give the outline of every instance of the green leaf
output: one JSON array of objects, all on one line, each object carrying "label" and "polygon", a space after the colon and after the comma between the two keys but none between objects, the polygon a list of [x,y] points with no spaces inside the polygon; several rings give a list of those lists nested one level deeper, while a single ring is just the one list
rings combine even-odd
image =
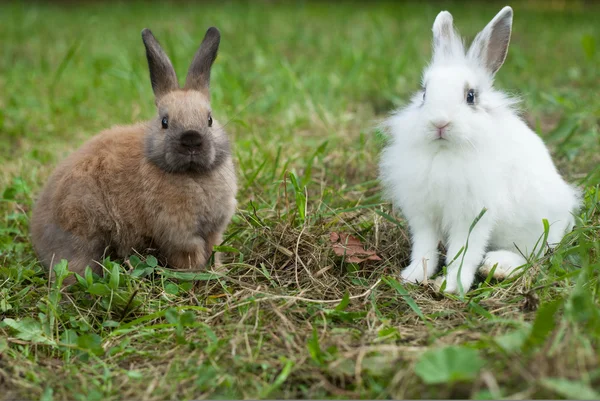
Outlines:
[{"label": "green leaf", "polygon": [[54,400],[53,395],[53,389],[50,387],[46,387],[40,399],[40,401],[52,401]]},{"label": "green leaf", "polygon": [[402,338],[401,337],[399,330],[395,327],[387,327],[378,331],[378,337],[382,338],[385,337],[392,337],[398,339]]},{"label": "green leaf", "polygon": [[88,288],[88,284],[84,277],[80,276],[79,274],[75,273],[75,277],[79,284],[84,288]]},{"label": "green leaf", "polygon": [[0,311],[3,312],[7,312],[7,311],[12,309],[13,308],[11,304],[6,301],[8,300],[4,299],[0,299]]},{"label": "green leaf", "polygon": [[552,331],[556,325],[555,313],[556,313],[563,303],[563,299],[557,299],[542,305],[538,310],[530,333],[522,348],[524,351],[529,350],[543,343],[547,337]]},{"label": "green leaf", "polygon": [[101,345],[102,340],[101,337],[95,334],[86,334],[81,336],[77,340],[77,346],[82,349],[90,352],[94,354],[99,356],[104,354],[104,350]]},{"label": "green leaf", "polygon": [[312,335],[308,341],[307,346],[309,353],[311,357],[317,364],[321,365],[324,361],[324,357],[323,352],[320,347],[318,336],[316,329],[313,327]]},{"label": "green leaf", "polygon": [[3,323],[10,327],[16,331],[16,337],[22,340],[42,344],[53,345],[56,343],[47,337],[39,320],[28,317],[17,321],[10,318],[3,319]]},{"label": "green leaf", "polygon": [[194,313],[190,311],[186,311],[179,316],[179,320],[180,324],[184,327],[188,327],[194,325],[195,321],[195,315]]},{"label": "green leaf", "polygon": [[89,294],[100,296],[107,296],[111,294],[111,289],[105,284],[96,282],[89,286],[87,290]]},{"label": "green leaf", "polygon": [[129,370],[131,371],[126,371],[126,374],[129,378],[139,380],[144,378],[145,377],[143,373],[137,370]]},{"label": "green leaf", "polygon": [[167,294],[176,295],[179,293],[179,287],[175,284],[171,282],[168,282],[164,287],[164,289]]},{"label": "green leaf", "polygon": [[499,336],[494,339],[495,343],[506,352],[514,352],[520,350],[528,337],[531,331],[530,327],[523,327]]},{"label": "green leaf", "polygon": [[[23,179],[19,177],[15,177],[12,181],[11,185],[8,186],[3,193],[2,198],[6,200],[16,200],[17,195],[23,195],[29,193],[30,191],[29,187]],[[0,117],[4,117],[2,113],[0,113]]]},{"label": "green leaf", "polygon": [[306,215],[306,196],[303,188],[299,184],[295,174],[293,172],[289,172],[289,177],[294,189],[296,202],[297,211],[300,218],[300,221],[304,222]]},{"label": "green leaf", "polygon": [[133,255],[128,258],[129,262],[129,264],[134,268],[132,269],[137,269],[138,267],[139,266],[143,264],[139,257],[135,255]]},{"label": "green leaf", "polygon": [[179,320],[179,313],[177,309],[173,308],[170,308],[165,311],[165,318],[167,322],[173,324],[177,324]]},{"label": "green leaf", "polygon": [[57,288],[62,288],[62,283],[64,280],[70,273],[68,269],[68,264],[67,260],[63,259],[61,261],[53,266],[53,270],[55,274],[55,278],[54,287]]},{"label": "green leaf", "polygon": [[271,393],[282,385],[286,380],[291,372],[293,365],[294,367],[294,363],[291,359],[284,358],[285,364],[278,376],[270,386],[264,388],[261,392],[259,396],[260,399],[264,399],[268,397]]},{"label": "green leaf", "polygon": [[[67,260],[63,259],[61,261],[53,266],[54,276],[55,278],[52,284],[48,299],[49,307],[51,304],[51,310],[55,311],[62,297],[62,289],[64,280],[70,273],[68,269],[68,264]],[[50,319],[48,320],[49,326],[54,327],[55,312],[49,312]]]},{"label": "green leaf", "polygon": [[[569,297],[565,305],[565,317],[574,322],[581,323],[588,331],[596,331],[595,327],[600,327],[600,312],[597,305],[594,286],[589,285],[591,277],[593,277],[595,268],[593,264],[586,263],[587,265],[578,276],[576,284]],[[583,246],[579,252],[588,252]]]},{"label": "green leaf", "polygon": [[340,312],[345,310],[349,304],[350,300],[348,291],[345,291],[344,295],[342,299],[339,304],[335,307],[335,311],[340,311]]},{"label": "green leaf", "polygon": [[583,381],[573,381],[561,378],[546,378],[541,380],[541,384],[548,389],[568,399],[591,400],[600,400],[600,394]]},{"label": "green leaf", "polygon": [[542,221],[544,229],[543,235],[539,238],[534,246],[533,250],[536,251],[535,254],[535,258],[541,258],[545,252],[546,250],[546,246],[549,233],[550,225],[547,219],[542,219]]},{"label": "green leaf", "polygon": [[158,261],[157,260],[154,256],[150,255],[151,256],[147,256],[146,261],[146,265],[153,268],[157,266],[158,265]]},{"label": "green leaf", "polygon": [[444,383],[448,384],[460,381],[466,381],[475,379],[478,373],[483,366],[485,362],[480,356],[477,350],[467,347],[453,346],[449,346],[444,348],[428,350],[421,356],[415,366],[415,373],[427,384],[439,384]]},{"label": "green leaf", "polygon": [[78,334],[75,330],[67,329],[69,330],[66,330],[61,334],[60,339],[61,343],[70,345],[74,345],[77,344]]},{"label": "green leaf", "polygon": [[214,246],[213,249],[215,252],[232,253],[240,253],[240,251],[238,249],[231,246],[220,245],[218,246]]},{"label": "green leaf", "polygon": [[[149,267],[146,267],[142,268],[138,268],[132,271],[130,274],[133,277],[145,277],[150,275],[154,272],[155,268]],[[140,266],[144,266],[146,265],[142,265]]]},{"label": "green leaf", "polygon": [[14,200],[15,198],[16,192],[17,192],[15,187],[13,186],[8,186],[4,191],[2,197],[2,199],[7,200]]},{"label": "green leaf", "polygon": [[109,285],[108,283],[109,288],[113,290],[114,291],[118,289],[119,285],[120,276],[119,265],[116,263],[112,263],[112,268],[111,266]]},{"label": "green leaf", "polygon": [[84,276],[87,283],[87,287],[91,286],[93,283],[93,273],[90,267],[91,266],[86,266]]}]

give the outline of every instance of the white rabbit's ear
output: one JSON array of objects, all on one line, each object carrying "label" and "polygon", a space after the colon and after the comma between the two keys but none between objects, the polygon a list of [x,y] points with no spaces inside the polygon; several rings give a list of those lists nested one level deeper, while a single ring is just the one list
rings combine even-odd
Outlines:
[{"label": "white rabbit's ear", "polygon": [[468,58],[479,63],[488,70],[491,75],[495,74],[505,61],[507,54],[511,35],[513,15],[513,11],[511,7],[505,6],[475,38],[467,54]]},{"label": "white rabbit's ear", "polygon": [[214,27],[210,27],[207,31],[203,40],[189,68],[184,88],[197,90],[202,92],[206,95],[209,96],[210,73],[212,65],[216,59],[220,41],[220,33],[218,29]]},{"label": "white rabbit's ear", "polygon": [[447,11],[442,11],[437,16],[434,22],[432,30],[433,32],[433,47],[434,59],[439,59],[448,58],[454,56],[464,56],[464,51],[460,37],[453,25],[453,16]]},{"label": "white rabbit's ear", "polygon": [[157,99],[169,92],[180,88],[179,86],[176,74],[170,60],[152,33],[149,29],[142,30],[142,37],[146,50],[146,54],[149,67],[151,81],[153,90]]}]

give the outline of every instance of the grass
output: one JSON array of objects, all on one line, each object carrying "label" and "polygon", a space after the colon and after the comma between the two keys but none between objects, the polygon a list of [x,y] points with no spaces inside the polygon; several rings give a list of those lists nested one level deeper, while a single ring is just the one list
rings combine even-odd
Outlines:
[{"label": "grass", "polygon": [[[585,206],[579,215],[577,227],[558,248],[511,281],[495,282],[483,277],[466,297],[442,296],[428,287],[399,283],[398,270],[406,265],[410,246],[405,222],[380,196],[376,164],[383,140],[372,127],[418,88],[420,72],[429,60],[431,23],[439,10],[450,9],[460,30],[471,39],[504,4],[476,3],[287,3],[265,2],[163,3],[138,2],[72,5],[1,3],[0,9],[0,286],[0,399],[78,400],[240,398],[599,398],[600,378],[598,339],[600,335],[599,284],[600,106],[598,5],[587,2],[515,2],[514,34],[507,62],[497,76],[497,86],[522,97],[524,116],[549,145],[557,164],[568,179],[586,189]],[[49,283],[32,250],[27,231],[32,203],[55,164],[99,130],[148,118],[155,114],[140,32],[149,26],[163,43],[182,79],[205,30],[210,24],[221,28],[223,39],[212,77],[212,102],[215,117],[225,122],[233,140],[240,184],[239,208],[224,242],[226,270],[187,275],[162,269],[151,256],[135,255],[130,259],[133,270],[117,261],[105,261],[105,278],[87,276],[68,291]],[[357,263],[334,253],[335,234],[350,234],[382,259]],[[67,274],[65,265],[58,265],[57,278]]]}]

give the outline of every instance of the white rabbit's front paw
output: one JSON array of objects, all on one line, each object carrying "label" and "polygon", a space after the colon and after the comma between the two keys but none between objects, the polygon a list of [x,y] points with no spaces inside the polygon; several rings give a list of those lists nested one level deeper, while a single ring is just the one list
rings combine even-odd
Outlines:
[{"label": "white rabbit's front paw", "polygon": [[[459,293],[459,286],[458,281],[457,272],[450,270],[447,276],[441,276],[437,278],[434,282],[434,288],[438,291],[440,291],[444,281],[446,281],[446,285],[444,291],[446,293]],[[468,292],[474,280],[474,275],[463,271],[461,274],[460,281],[462,285],[462,290],[464,293]]]},{"label": "white rabbit's front paw", "polygon": [[419,283],[423,281],[425,276],[423,267],[421,263],[414,263],[414,262],[401,271],[401,278],[405,281],[412,283]]},{"label": "white rabbit's front paw", "polygon": [[497,266],[492,276],[500,281],[508,277],[516,268],[525,264],[526,260],[520,255],[514,252],[503,250],[498,251],[492,251],[487,253],[483,263],[479,270],[486,278],[495,266]]}]

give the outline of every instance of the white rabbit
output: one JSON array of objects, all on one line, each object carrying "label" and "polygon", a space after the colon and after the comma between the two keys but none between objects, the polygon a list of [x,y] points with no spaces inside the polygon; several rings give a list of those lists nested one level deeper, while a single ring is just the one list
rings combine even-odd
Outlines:
[{"label": "white rabbit", "polygon": [[[398,111],[383,124],[392,139],[381,155],[380,178],[387,197],[402,211],[408,222],[412,238],[411,264],[400,273],[403,279],[410,282],[420,282],[438,272],[438,243],[443,240],[447,250],[446,260],[447,276],[437,280],[438,287],[445,278],[447,292],[469,291],[478,268],[487,275],[496,264],[495,277],[502,280],[542,247],[558,243],[574,224],[573,214],[581,204],[579,191],[565,182],[557,171],[543,141],[523,122],[514,109],[515,100],[492,87],[494,75],[505,61],[511,33],[513,10],[508,6],[503,8],[476,37],[466,53],[463,42],[454,28],[452,15],[446,11],[439,13],[433,25],[433,59],[422,76],[422,90],[415,95],[408,106]],[[546,244],[536,245],[544,233],[543,218],[551,224]],[[485,207],[486,211],[469,234],[472,224]]]}]

